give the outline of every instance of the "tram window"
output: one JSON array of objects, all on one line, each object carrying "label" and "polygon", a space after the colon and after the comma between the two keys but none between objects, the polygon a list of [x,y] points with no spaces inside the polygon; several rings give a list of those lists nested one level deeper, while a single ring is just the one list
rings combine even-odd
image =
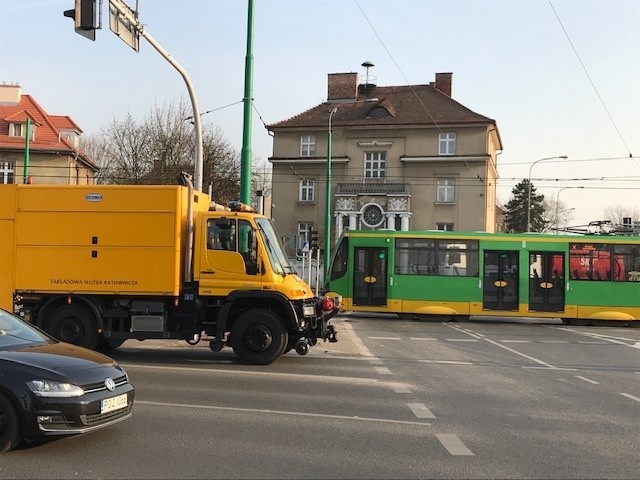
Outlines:
[{"label": "tram window", "polygon": [[395,248],[395,275],[420,275],[461,276],[478,276],[478,241],[447,240],[418,239],[396,239]]},{"label": "tram window", "polygon": [[569,261],[571,279],[575,280],[598,281],[610,281],[612,278],[612,266],[611,245],[605,244],[579,244],[570,244]]},{"label": "tram window", "polygon": [[640,246],[634,245],[613,245],[613,258],[612,273],[614,281],[636,282],[640,282]]},{"label": "tram window", "polygon": [[347,273],[348,247],[348,238],[344,237],[341,242],[337,249],[331,271],[331,279],[334,280],[343,277]]},{"label": "tram window", "polygon": [[403,238],[397,238],[395,244],[395,265],[394,272],[398,275],[436,275],[436,260],[435,241],[431,239],[423,239],[417,238],[413,239]]},{"label": "tram window", "polygon": [[439,240],[437,244],[438,258],[438,274],[442,275],[463,276],[478,276],[479,269],[478,266],[478,242],[474,241],[448,241]]}]

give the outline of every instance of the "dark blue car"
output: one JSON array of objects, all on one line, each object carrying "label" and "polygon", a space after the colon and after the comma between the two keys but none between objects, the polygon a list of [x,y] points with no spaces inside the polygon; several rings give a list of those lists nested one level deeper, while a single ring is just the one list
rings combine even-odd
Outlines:
[{"label": "dark blue car", "polygon": [[134,388],[124,370],[112,359],[102,354],[84,348],[58,341],[12,314],[0,310],[0,452],[6,452],[14,448],[24,440],[28,441],[47,436],[84,434],[131,418],[134,398]]}]

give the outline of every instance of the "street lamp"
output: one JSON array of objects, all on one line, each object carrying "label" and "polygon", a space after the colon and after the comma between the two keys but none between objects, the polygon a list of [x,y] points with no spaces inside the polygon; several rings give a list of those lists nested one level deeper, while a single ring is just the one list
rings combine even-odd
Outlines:
[{"label": "street lamp", "polygon": [[371,102],[377,102],[379,98],[368,98],[365,100],[357,100],[342,102],[329,110],[327,144],[327,155],[326,178],[325,211],[324,240],[324,281],[327,282],[329,271],[331,232],[331,166],[332,144],[332,117],[337,111],[339,106],[349,104]]},{"label": "street lamp", "polygon": [[566,189],[574,189],[578,188],[583,190],[584,186],[568,186],[562,188],[557,192],[556,197],[556,212],[555,216],[556,230],[556,234],[558,234],[559,228],[559,213],[570,210],[574,210],[574,208],[569,208],[571,209],[564,210],[561,212],[558,211],[559,205],[559,196],[562,191]]},{"label": "street lamp", "polygon": [[531,173],[533,166],[537,163],[548,160],[559,159],[567,159],[567,156],[563,155],[563,156],[546,157],[537,160],[532,163],[529,169],[528,182],[527,208],[527,217],[526,232],[530,231],[531,227]]}]

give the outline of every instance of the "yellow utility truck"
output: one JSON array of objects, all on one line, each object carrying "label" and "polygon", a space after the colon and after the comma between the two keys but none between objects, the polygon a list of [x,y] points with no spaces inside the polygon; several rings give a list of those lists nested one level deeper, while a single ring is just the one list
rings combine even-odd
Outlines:
[{"label": "yellow utility truck", "polygon": [[0,307],[13,311],[59,339],[94,349],[114,349],[128,339],[182,339],[193,345],[206,337],[213,352],[229,345],[242,361],[257,364],[269,364],[291,349],[303,355],[319,340],[337,341],[330,319],[338,310],[339,297],[316,297],[290,264],[270,219],[241,204],[222,208],[187,182],[186,186],[91,185],[87,186],[21,185],[0,185]]}]

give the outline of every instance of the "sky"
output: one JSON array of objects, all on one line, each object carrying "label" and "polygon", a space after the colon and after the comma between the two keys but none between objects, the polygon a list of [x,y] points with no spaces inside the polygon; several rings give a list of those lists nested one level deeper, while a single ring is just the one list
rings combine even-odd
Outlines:
[{"label": "sky", "polygon": [[[547,198],[560,201],[575,226],[602,219],[606,208],[640,209],[640,0],[288,0],[254,0],[254,55],[252,143],[254,165],[267,164],[273,143],[264,126],[291,117],[326,100],[328,73],[356,72],[364,76],[363,61],[374,63],[369,72],[380,86],[424,84],[435,80],[435,72],[453,72],[452,98],[478,113],[496,120],[504,147],[498,158],[498,200],[506,204],[516,183],[531,176],[533,185]],[[157,106],[190,102],[186,85],[179,73],[142,37],[137,53],[108,29],[108,0],[102,5],[103,25],[94,42],[75,33],[72,20],[63,16],[63,11],[74,7],[74,0],[0,0],[0,83],[19,83],[23,93],[32,95],[49,114],[69,115],[89,136],[128,114],[141,121]],[[247,36],[248,0],[124,0],[133,9],[137,8],[145,30],[185,69],[193,85],[204,125],[216,125],[239,153],[242,146],[244,77]],[[562,155],[568,159],[539,160]]]}]

